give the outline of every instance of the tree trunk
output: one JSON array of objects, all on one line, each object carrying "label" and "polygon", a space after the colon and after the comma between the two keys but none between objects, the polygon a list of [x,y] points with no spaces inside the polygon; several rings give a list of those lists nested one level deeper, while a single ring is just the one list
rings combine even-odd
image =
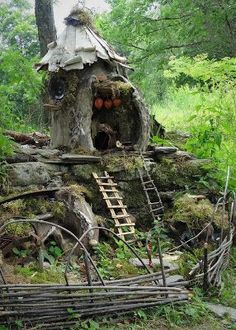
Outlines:
[{"label": "tree trunk", "polygon": [[51,0],[35,0],[35,10],[36,22],[38,29],[38,33],[40,45],[40,51],[42,58],[47,52],[47,45],[51,42],[55,40],[56,40],[56,31],[54,19],[53,5],[53,1]]}]

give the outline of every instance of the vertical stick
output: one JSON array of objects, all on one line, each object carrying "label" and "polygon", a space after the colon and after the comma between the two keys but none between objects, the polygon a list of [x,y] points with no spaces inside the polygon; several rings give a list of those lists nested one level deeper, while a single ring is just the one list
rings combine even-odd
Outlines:
[{"label": "vertical stick", "polygon": [[204,292],[207,292],[209,288],[208,275],[208,244],[209,243],[205,242],[204,247],[204,257],[203,264],[204,262],[203,267],[204,272],[203,281],[203,288]]}]

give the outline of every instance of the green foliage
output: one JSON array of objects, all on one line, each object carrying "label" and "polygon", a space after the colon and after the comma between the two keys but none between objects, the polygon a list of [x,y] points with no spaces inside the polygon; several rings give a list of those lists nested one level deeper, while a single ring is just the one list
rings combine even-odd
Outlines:
[{"label": "green foliage", "polygon": [[100,324],[93,320],[86,320],[84,321],[79,322],[71,329],[74,330],[99,330],[100,328]]},{"label": "green foliage", "polygon": [[29,130],[28,126],[34,125],[39,122],[39,112],[40,106],[38,101],[42,84],[42,75],[37,74],[33,67],[34,63],[37,61],[37,57],[39,50],[37,38],[37,31],[34,16],[29,12],[30,7],[28,2],[20,0],[8,0],[0,4],[0,36],[1,40],[0,53],[0,142],[0,158],[12,153],[13,147],[9,140],[3,135],[3,131],[7,129],[22,130],[26,131]]},{"label": "green foliage", "polygon": [[48,248],[48,252],[53,256],[56,258],[58,258],[62,255],[62,251],[57,245],[55,241],[50,241],[49,247]]},{"label": "green foliage", "polygon": [[106,279],[117,278],[121,278],[125,276],[132,276],[142,273],[142,270],[138,269],[134,266],[129,263],[129,259],[134,256],[130,250],[126,246],[122,241],[116,241],[117,247],[113,249],[110,244],[106,243],[101,243],[95,247],[97,266],[102,276]]},{"label": "green foliage", "polygon": [[30,251],[31,250],[25,249],[19,249],[15,247],[12,249],[12,250],[15,255],[16,256],[20,258],[24,258],[28,256]]},{"label": "green foliage", "polygon": [[28,1],[20,0],[6,0],[0,4],[0,17],[2,18],[0,22],[0,33],[2,40],[0,48],[6,50],[12,47],[13,49],[18,51],[29,59],[39,54],[39,46],[37,38],[37,31],[36,27],[35,18],[30,11],[31,7]]},{"label": "green foliage", "polygon": [[23,237],[28,235],[31,229],[32,228],[30,224],[25,223],[21,223],[17,224],[18,223],[11,223],[13,224],[9,224],[6,228],[6,232],[10,234]]},{"label": "green foliage", "polygon": [[132,76],[135,81],[141,87],[150,103],[154,103],[163,98],[168,84],[162,73],[171,55],[179,56],[183,55],[194,56],[200,53],[207,53],[210,58],[222,58],[226,56],[235,56],[236,31],[234,27],[234,19],[236,12],[236,5],[234,0],[225,0],[221,1],[215,0],[208,2],[201,0],[194,1],[188,0],[159,1],[147,0],[109,0],[112,10],[98,19],[97,25],[105,37],[117,47],[117,49],[125,55],[128,55],[136,70]]},{"label": "green foliage", "polygon": [[14,271],[15,273],[24,277],[29,281],[36,284],[51,283],[64,284],[65,280],[64,279],[64,269],[60,266],[58,266],[54,265],[47,269],[41,270],[40,270],[38,266],[34,264],[30,264],[24,267],[20,266],[16,266]]},{"label": "green foliage", "polygon": [[[222,225],[222,219],[221,208],[214,214],[215,206],[207,199],[200,199],[200,200],[193,198],[190,194],[186,194],[177,198],[176,197],[174,204],[174,208],[171,212],[166,214],[166,219],[175,222],[181,222],[186,224],[189,229],[194,228],[200,229],[204,227],[206,223],[213,221],[216,228],[220,229]],[[228,218],[226,213],[223,225],[226,229],[228,225]]]},{"label": "green foliage", "polygon": [[236,293],[235,289],[236,283],[236,271],[235,273],[236,265],[236,249],[234,246],[231,250],[230,260],[229,264],[227,268],[223,273],[222,279],[223,281],[223,286],[219,296],[219,294],[218,293],[214,295],[214,302],[224,304],[222,305],[229,306],[235,308],[236,304]]},{"label": "green foliage", "polygon": [[[232,178],[235,177],[236,171],[235,163],[236,159],[236,153],[235,146],[236,134],[235,127],[231,124],[236,122],[236,96],[235,89],[236,83],[235,70],[236,58],[225,58],[219,61],[213,60],[209,60],[206,55],[200,55],[194,58],[184,57],[178,58],[172,58],[169,63],[169,69],[165,71],[165,76],[174,82],[175,89],[181,92],[185,91],[186,95],[193,95],[196,101],[191,110],[191,115],[185,112],[185,128],[187,119],[189,120],[189,129],[191,136],[186,145],[187,149],[202,158],[211,158],[218,169],[217,178],[223,185],[225,178],[227,167],[230,166],[232,170]],[[178,87],[179,81],[185,79],[185,85]],[[236,187],[236,182],[233,178],[231,181],[231,187]]]}]

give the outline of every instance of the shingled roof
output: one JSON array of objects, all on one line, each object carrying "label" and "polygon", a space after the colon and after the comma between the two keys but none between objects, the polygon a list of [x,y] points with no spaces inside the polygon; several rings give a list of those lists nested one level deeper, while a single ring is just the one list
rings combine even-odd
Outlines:
[{"label": "shingled roof", "polygon": [[56,41],[53,42],[48,45],[48,53],[43,58],[37,66],[37,69],[47,68],[51,72],[57,72],[61,68],[66,71],[75,70],[82,70],[85,65],[90,65],[96,62],[100,59],[107,61],[114,62],[123,66],[125,66],[126,58],[119,56],[110,45],[95,32],[90,23],[90,21],[85,19],[87,17],[85,12],[77,8],[74,8],[70,14],[65,20],[66,26],[63,32]]}]

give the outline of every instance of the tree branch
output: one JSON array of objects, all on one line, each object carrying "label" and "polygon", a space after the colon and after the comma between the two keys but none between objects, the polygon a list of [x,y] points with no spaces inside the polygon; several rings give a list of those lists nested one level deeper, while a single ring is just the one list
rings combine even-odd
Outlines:
[{"label": "tree branch", "polygon": [[146,19],[154,22],[170,20],[180,20],[184,18],[192,17],[192,13],[190,14],[186,14],[181,16],[171,17],[167,17],[153,18],[145,16],[142,17]]},{"label": "tree branch", "polygon": [[[207,42],[209,42],[209,40],[202,40],[204,41],[200,41],[187,44],[176,45],[172,45],[165,47],[161,49],[158,49],[158,52],[161,52],[166,50],[170,50],[188,47],[194,46]],[[145,55],[137,61],[137,63],[140,62],[145,59],[154,54],[156,53],[153,52],[151,52]]]}]

